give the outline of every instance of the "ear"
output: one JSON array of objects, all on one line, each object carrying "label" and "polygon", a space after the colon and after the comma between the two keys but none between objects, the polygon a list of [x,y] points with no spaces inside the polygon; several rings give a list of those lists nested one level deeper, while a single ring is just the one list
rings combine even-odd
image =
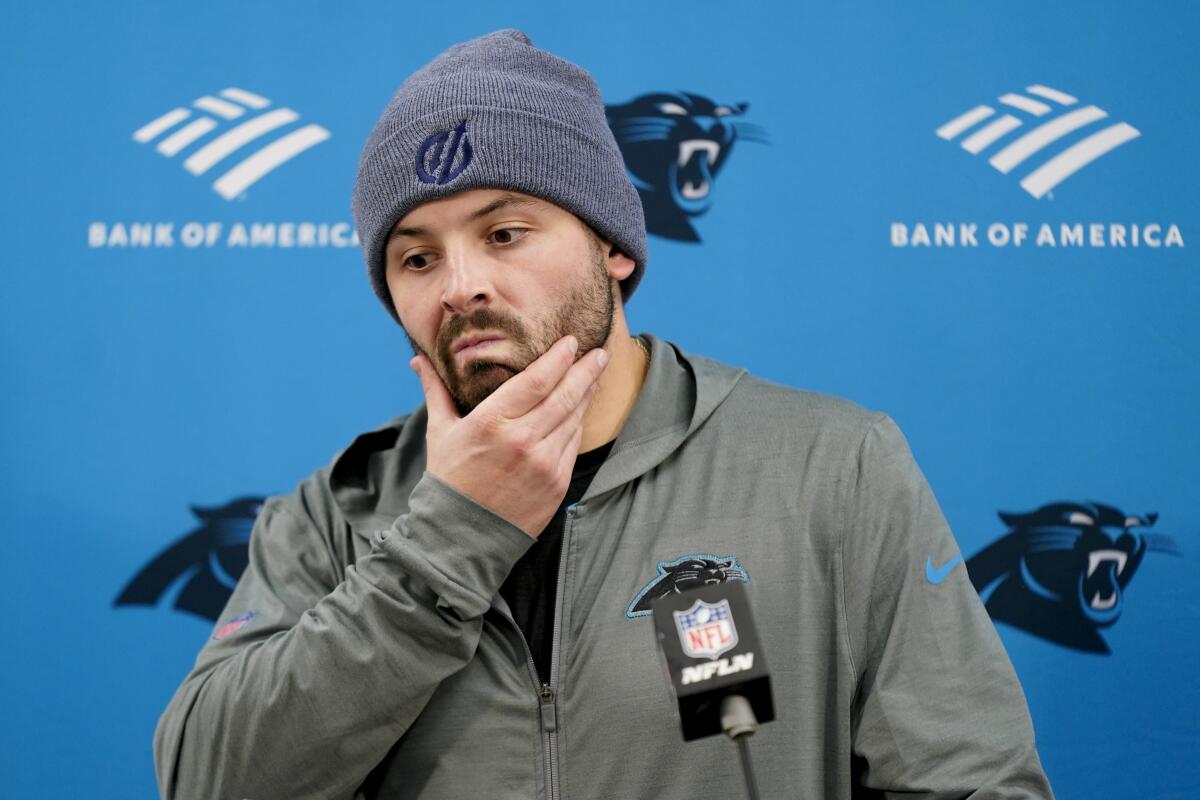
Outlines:
[{"label": "ear", "polygon": [[626,255],[616,246],[605,240],[601,239],[603,248],[608,254],[606,261],[609,276],[619,282],[631,275],[636,268],[636,264],[633,259]]}]

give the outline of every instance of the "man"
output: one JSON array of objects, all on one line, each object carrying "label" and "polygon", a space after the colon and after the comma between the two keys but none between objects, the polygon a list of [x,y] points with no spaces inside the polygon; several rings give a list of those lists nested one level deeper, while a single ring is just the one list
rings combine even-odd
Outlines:
[{"label": "man", "polygon": [[1049,797],[1021,690],[987,616],[961,567],[934,585],[923,565],[949,563],[958,550],[900,433],[888,418],[837,400],[769,384],[647,336],[631,338],[623,312],[646,261],[644,222],[594,83],[583,70],[533,47],[523,33],[503,31],[451,48],[404,83],[365,144],[353,204],[373,287],[410,339],[426,402],[420,409],[362,437],[290,495],[268,500],[255,525],[249,565],[217,630],[160,721],[154,746],[161,792],[179,798],[675,798],[739,796],[743,788],[730,744],[718,736],[684,745],[655,651],[646,605],[653,595],[707,582],[746,580],[771,663],[778,719],[757,734],[753,747],[764,797],[920,796],[931,797]]}]

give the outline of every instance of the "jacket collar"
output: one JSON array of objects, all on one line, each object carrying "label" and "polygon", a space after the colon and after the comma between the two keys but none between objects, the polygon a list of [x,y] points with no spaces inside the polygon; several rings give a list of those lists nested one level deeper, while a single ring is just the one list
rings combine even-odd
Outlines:
[{"label": "jacket collar", "polygon": [[676,346],[649,334],[641,334],[640,338],[647,344],[650,354],[650,365],[638,398],[607,459],[585,493],[584,500],[604,493],[656,467],[680,446],[684,440],[702,424],[725,399],[744,371],[723,365],[706,358],[690,355]]}]

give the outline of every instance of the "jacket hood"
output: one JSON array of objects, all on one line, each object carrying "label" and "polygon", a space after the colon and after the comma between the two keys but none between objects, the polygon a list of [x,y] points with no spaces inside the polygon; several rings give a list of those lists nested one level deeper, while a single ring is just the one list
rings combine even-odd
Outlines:
[{"label": "jacket hood", "polygon": [[[640,334],[652,354],[646,378],[633,409],[604,464],[589,487],[583,499],[594,497],[632,480],[661,464],[694,432],[699,429],[728,396],[745,371],[702,357],[688,354],[679,347],[649,334]],[[369,538],[371,531],[389,527],[396,517],[408,512],[408,493],[425,470],[425,442],[426,410],[423,404],[411,414],[395,419],[376,430],[361,435],[328,467],[330,490],[343,515],[356,533]]]}]

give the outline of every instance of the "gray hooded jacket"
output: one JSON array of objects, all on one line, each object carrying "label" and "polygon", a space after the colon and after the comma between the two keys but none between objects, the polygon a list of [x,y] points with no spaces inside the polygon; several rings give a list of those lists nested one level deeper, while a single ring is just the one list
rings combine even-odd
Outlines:
[{"label": "gray hooded jacket", "polygon": [[270,499],[259,515],[251,540],[250,562],[224,612],[225,626],[207,643],[158,724],[154,757],[164,798],[239,798],[372,798],[672,800],[742,796],[742,779],[732,743],[719,736],[685,744],[656,652],[651,620],[638,607],[647,592],[681,564],[723,580],[745,580],[771,672],[778,720],[762,726],[751,745],[763,798],[1022,798],[1051,796],[1037,756],[1025,700],[1005,652],[960,563],[937,585],[926,578],[926,560],[944,566],[959,550],[902,436],[890,419],[839,400],[764,382],[646,335],[653,357],[643,390],[613,449],[581,500],[568,511],[559,574],[550,682],[541,685],[525,643],[497,591],[533,539],[424,471],[424,408],[362,437],[290,495]]}]

